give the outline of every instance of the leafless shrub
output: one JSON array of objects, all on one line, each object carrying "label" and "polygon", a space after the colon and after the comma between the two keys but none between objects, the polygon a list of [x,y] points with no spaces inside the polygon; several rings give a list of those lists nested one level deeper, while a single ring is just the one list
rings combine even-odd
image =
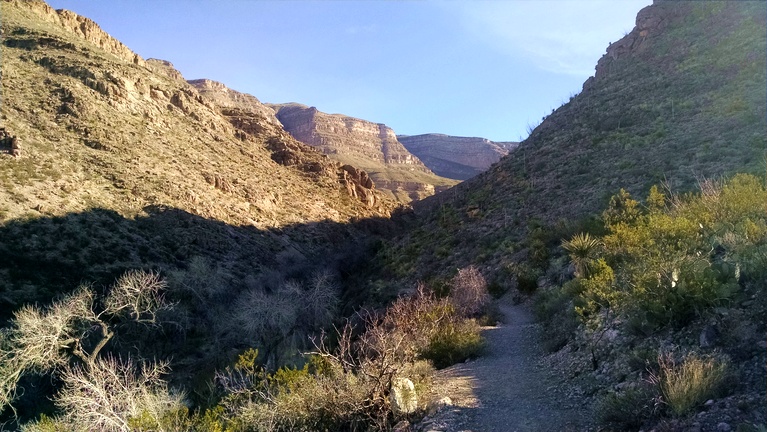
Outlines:
[{"label": "leafless shrub", "polygon": [[226,283],[226,273],[217,265],[211,264],[209,260],[203,257],[195,256],[190,261],[186,270],[173,271],[170,275],[169,280],[171,289],[180,291],[190,294],[202,303],[212,299],[220,297],[228,287]]},{"label": "leafless shrub", "polygon": [[339,299],[339,290],[330,273],[325,271],[314,274],[307,287],[300,299],[302,303],[302,319],[309,328],[314,329],[319,329],[327,326],[331,323],[338,305]]},{"label": "leafless shrub", "polygon": [[491,299],[487,289],[486,281],[477,268],[473,266],[470,266],[459,270],[457,275],[451,281],[452,288],[450,296],[451,301],[459,315],[465,317],[476,317],[482,314],[489,304]]},{"label": "leafless shrub", "polygon": [[257,287],[245,292],[235,306],[235,314],[237,325],[242,329],[244,338],[251,344],[259,346],[268,363],[274,365],[279,355],[278,347],[283,344],[288,343],[295,330],[302,306],[300,302],[302,290],[299,284],[295,282],[288,282],[281,285],[277,291],[270,294],[265,292]]},{"label": "leafless shrub", "polygon": [[160,419],[166,411],[179,409],[182,405],[183,395],[170,393],[161,376],[169,371],[168,363],[144,363],[139,367],[130,360],[122,361],[112,357],[97,360],[91,367],[74,366],[65,368],[61,377],[65,385],[55,398],[55,403],[65,411],[65,418],[71,425],[87,425],[89,430],[112,431],[130,431],[129,419],[141,416]]},{"label": "leafless shrub", "polygon": [[81,360],[86,369],[95,369],[101,351],[114,335],[111,325],[114,319],[125,316],[139,322],[154,321],[157,310],[165,306],[161,292],[164,284],[155,273],[131,272],[120,278],[105,299],[103,310],[97,312],[94,291],[88,286],[80,287],[77,291],[43,310],[35,306],[24,306],[14,314],[11,328],[3,332],[3,349],[0,357],[0,385],[0,409],[13,402],[18,381],[27,372],[45,373],[66,368],[73,356]]},{"label": "leafless shrub", "polygon": [[375,350],[380,351],[393,350],[402,362],[412,362],[425,350],[434,334],[447,321],[453,318],[454,310],[445,299],[437,299],[431,291],[423,285],[419,285],[413,295],[397,299],[378,320],[368,318],[368,330],[365,336],[372,339],[368,344],[374,346],[381,344]]},{"label": "leafless shrub", "polygon": [[3,348],[0,359],[0,407],[5,407],[12,403],[16,395],[16,385],[23,374],[29,372],[41,373],[65,365],[70,358],[64,349],[71,348],[77,349],[76,354],[85,356],[82,351],[80,341],[87,331],[87,323],[95,318],[92,308],[93,302],[93,293],[88,287],[81,287],[78,291],[53,305],[47,312],[35,306],[24,306],[14,314],[13,326],[3,332]]},{"label": "leafless shrub", "polygon": [[155,322],[157,311],[166,307],[163,292],[167,286],[166,282],[157,274],[153,272],[137,271],[130,271],[120,277],[112,288],[104,301],[105,307],[104,313],[116,316],[126,314],[133,320],[141,322]]}]

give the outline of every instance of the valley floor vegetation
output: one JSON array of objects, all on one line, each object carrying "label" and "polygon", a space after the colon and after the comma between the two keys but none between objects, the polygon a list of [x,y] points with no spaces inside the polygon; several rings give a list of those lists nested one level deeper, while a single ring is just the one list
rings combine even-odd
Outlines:
[{"label": "valley floor vegetation", "polygon": [[[253,347],[242,350],[235,363],[213,372],[207,383],[206,400],[192,399],[188,391],[167,381],[172,375],[175,360],[153,360],[127,343],[137,332],[145,336],[166,331],[175,305],[167,297],[168,283],[155,272],[129,271],[105,291],[84,286],[47,307],[25,306],[14,313],[10,326],[2,330],[0,365],[0,403],[6,414],[6,425],[14,425],[14,403],[35,383],[34,377],[45,377],[53,383],[53,405],[37,418],[17,426],[26,431],[64,431],[87,430],[120,431],[305,431],[325,430],[344,431],[384,430],[424,409],[433,367],[444,367],[477,355],[483,348],[478,319],[487,319],[492,310],[484,279],[474,266],[460,270],[451,282],[450,294],[440,297],[421,284],[409,295],[396,299],[387,309],[376,311],[361,310],[342,323],[333,322],[329,313],[333,289],[327,275],[316,275],[308,289],[292,283],[283,284],[283,289],[270,293],[250,293],[237,313],[244,331],[253,337]],[[299,357],[277,356],[278,339],[295,337],[290,331],[279,331],[281,326],[295,325],[295,316],[286,314],[303,314],[313,332],[310,347]]]}]

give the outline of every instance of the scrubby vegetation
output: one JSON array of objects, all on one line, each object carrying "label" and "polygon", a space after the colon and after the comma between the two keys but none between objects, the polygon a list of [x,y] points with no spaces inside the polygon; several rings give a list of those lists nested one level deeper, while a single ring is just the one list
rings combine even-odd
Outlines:
[{"label": "scrubby vegetation", "polygon": [[[349,196],[321,155],[307,151],[281,155],[279,146],[298,146],[275,124],[254,115],[250,132],[238,129],[166,64],[127,61],[38,16],[40,2],[3,2],[3,125],[24,138],[22,156],[3,155],[0,184],[0,421],[4,427],[37,431],[104,430],[189,431],[377,430],[419,413],[434,370],[480,354],[483,347],[478,325],[495,320],[489,294],[523,300],[533,294],[550,358],[586,400],[598,400],[597,418],[609,429],[676,428],[714,416],[719,405],[746,430],[763,429],[767,300],[767,201],[764,182],[765,114],[765,2],[656,2],[650,11],[661,20],[625,52],[605,57],[598,77],[540,123],[516,151],[486,172],[391,219],[388,200],[370,207]],[[418,399],[414,413],[393,402],[393,390],[408,378]]]},{"label": "scrubby vegetation", "polygon": [[[570,342],[587,348],[593,370],[604,370],[605,364],[625,361],[634,372],[619,368],[626,390],[606,394],[598,411],[600,419],[608,424],[629,428],[637,427],[650,419],[667,415],[684,416],[708,400],[733,390],[733,374],[748,373],[731,365],[734,358],[750,358],[759,334],[765,330],[762,318],[767,311],[765,276],[767,272],[767,195],[763,179],[749,175],[737,175],[727,181],[701,181],[699,193],[681,194],[653,186],[642,204],[623,190],[611,198],[608,208],[602,213],[606,234],[596,236],[581,232],[561,244],[569,256],[575,278],[561,285],[546,288],[538,296],[538,311],[544,320],[550,348],[556,351]],[[733,320],[744,320],[759,327],[756,333],[742,334]],[[695,329],[699,331],[691,341],[682,336]],[[622,349],[638,345],[631,354],[620,353]],[[677,346],[675,352],[667,352],[663,344]]]},{"label": "scrubby vegetation", "polygon": [[[424,405],[433,367],[444,367],[479,354],[483,346],[476,320],[490,311],[485,281],[474,267],[461,270],[451,282],[451,294],[440,298],[422,284],[413,294],[399,298],[383,312],[361,310],[339,327],[331,327],[330,304],[337,301],[327,275],[316,275],[307,289],[291,282],[272,295],[253,292],[245,296],[243,307],[237,312],[252,344],[271,349],[272,355],[263,357],[252,347],[241,353],[235,363],[216,372],[209,383],[208,403],[194,403],[181,388],[171,388],[166,380],[174,365],[173,361],[135,360],[143,356],[109,342],[116,337],[116,328],[125,329],[122,320],[155,325],[158,330],[171,323],[158,319],[158,313],[170,307],[165,300],[166,282],[156,274],[134,271],[122,276],[102,298],[86,286],[43,310],[26,306],[13,315],[12,327],[3,333],[2,380],[2,407],[11,410],[20,386],[19,380],[28,373],[48,374],[59,384],[53,399],[57,408],[53,417],[45,416],[23,426],[27,431],[79,430],[129,431],[150,430],[290,431],[297,430],[382,430]],[[274,345],[290,339],[297,319],[295,314],[312,329],[335,328],[334,332],[317,334],[301,365],[275,367],[286,359],[274,359]],[[413,407],[403,412],[392,398],[392,390],[403,378],[414,384]]]}]

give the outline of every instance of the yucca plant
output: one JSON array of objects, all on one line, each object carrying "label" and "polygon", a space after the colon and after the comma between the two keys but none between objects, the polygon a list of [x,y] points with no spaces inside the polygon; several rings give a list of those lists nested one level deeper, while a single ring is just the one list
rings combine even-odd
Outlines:
[{"label": "yucca plant", "polygon": [[578,233],[572,237],[569,241],[563,239],[562,248],[568,252],[575,269],[575,276],[580,278],[587,277],[590,264],[595,261],[602,243],[599,239],[593,237],[587,233]]}]

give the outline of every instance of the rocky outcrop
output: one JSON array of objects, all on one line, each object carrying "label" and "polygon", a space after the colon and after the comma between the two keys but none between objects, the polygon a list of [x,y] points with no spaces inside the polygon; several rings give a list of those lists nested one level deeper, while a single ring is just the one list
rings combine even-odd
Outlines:
[{"label": "rocky outcrop", "polygon": [[398,140],[393,130],[385,125],[343,115],[322,113],[318,108],[292,103],[288,104],[268,105],[274,109],[277,118],[286,130],[297,139],[307,144],[320,149],[327,154],[339,154],[365,158],[378,163],[397,165],[406,165],[422,172],[430,172],[420,160],[409,152]]},{"label": "rocky outcrop", "polygon": [[156,73],[164,75],[171,79],[175,81],[183,81],[184,79],[182,74],[176,69],[172,63],[166,60],[151,58],[146,60],[146,64],[149,69]]},{"label": "rocky outcrop", "polygon": [[41,0],[3,0],[3,2],[12,3],[17,7],[22,7],[38,15],[41,20],[58,25],[66,30],[75,34],[91,45],[97,47],[110,54],[114,55],[123,60],[141,66],[145,65],[145,61],[126,46],[101,29],[94,21],[64,9],[55,10]]},{"label": "rocky outcrop", "polygon": [[4,127],[0,127],[0,153],[5,153],[10,155],[14,157],[19,157],[21,154],[21,148],[18,137],[9,133]]},{"label": "rocky outcrop", "polygon": [[670,17],[674,14],[673,8],[659,8],[651,6],[647,6],[638,12],[636,19],[636,24],[632,31],[616,42],[609,44],[605,55],[597,62],[595,75],[586,80],[583,86],[584,91],[588,89],[593,85],[595,81],[602,79],[609,75],[616,62],[628,55],[645,50],[651,45],[650,41],[664,30]]},{"label": "rocky outcrop", "polygon": [[398,139],[407,149],[421,160],[433,171],[440,176],[460,180],[465,180],[485,170],[517,146],[518,142],[494,142],[484,138],[472,137],[461,137],[438,134],[424,134],[411,136],[399,135]]},{"label": "rocky outcrop", "polygon": [[[242,142],[265,141],[266,147],[271,153],[271,159],[280,165],[292,167],[312,177],[337,179],[347,194],[372,208],[380,201],[375,190],[374,184],[365,171],[330,159],[319,151],[297,140],[285,132],[271,109],[262,104],[256,97],[230,89],[221,83],[206,79],[199,79],[187,81],[196,91],[197,96],[210,103],[228,120],[235,130],[235,134]],[[184,93],[177,93],[174,97],[180,94],[183,99]]]},{"label": "rocky outcrop", "polygon": [[343,165],[339,171],[339,179],[346,188],[349,195],[358,199],[370,207],[374,206],[376,202],[376,197],[373,191],[374,185],[372,180],[365,171],[356,168],[350,165]]},{"label": "rocky outcrop", "polygon": [[275,115],[273,110],[260,102],[255,96],[246,93],[242,93],[229,88],[222,83],[207,79],[197,79],[188,81],[199,93],[219,107],[230,111],[241,110],[259,114],[266,122],[277,125],[280,124]]}]

